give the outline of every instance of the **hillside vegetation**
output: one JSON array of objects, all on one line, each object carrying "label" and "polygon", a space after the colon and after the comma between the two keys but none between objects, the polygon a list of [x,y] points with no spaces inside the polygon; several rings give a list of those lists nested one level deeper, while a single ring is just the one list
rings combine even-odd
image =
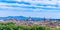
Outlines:
[{"label": "hillside vegetation", "polygon": [[14,25],[16,24],[12,22],[8,22],[6,23],[0,22],[0,30],[60,30],[60,28],[53,28],[53,29],[49,27],[42,26],[34,25],[30,26],[22,25],[18,25],[20,26]]}]

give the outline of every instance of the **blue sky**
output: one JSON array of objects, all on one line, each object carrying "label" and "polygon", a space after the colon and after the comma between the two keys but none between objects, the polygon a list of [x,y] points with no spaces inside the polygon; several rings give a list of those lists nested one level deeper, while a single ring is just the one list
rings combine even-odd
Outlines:
[{"label": "blue sky", "polygon": [[51,18],[60,18],[60,0],[0,0],[0,17],[11,16],[25,16],[30,17],[28,16],[35,17],[40,17],[44,18],[42,17]]}]

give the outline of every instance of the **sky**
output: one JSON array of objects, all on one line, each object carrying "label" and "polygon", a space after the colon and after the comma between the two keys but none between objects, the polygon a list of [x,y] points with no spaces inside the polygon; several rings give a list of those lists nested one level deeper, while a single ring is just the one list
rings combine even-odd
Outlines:
[{"label": "sky", "polygon": [[60,20],[60,0],[0,0],[0,17],[13,16],[20,16],[33,17],[39,17],[44,18],[42,17],[49,18],[59,18]]}]

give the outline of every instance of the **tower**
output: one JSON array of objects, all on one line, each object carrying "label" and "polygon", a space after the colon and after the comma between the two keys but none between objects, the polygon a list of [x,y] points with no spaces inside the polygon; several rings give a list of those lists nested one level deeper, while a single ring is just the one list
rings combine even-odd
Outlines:
[{"label": "tower", "polygon": [[30,16],[28,19],[30,22],[32,20]]},{"label": "tower", "polygon": [[45,16],[43,20],[46,21],[46,20]]}]

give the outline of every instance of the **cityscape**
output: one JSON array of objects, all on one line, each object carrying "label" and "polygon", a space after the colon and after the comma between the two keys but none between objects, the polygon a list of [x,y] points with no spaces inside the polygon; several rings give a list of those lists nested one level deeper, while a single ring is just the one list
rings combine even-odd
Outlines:
[{"label": "cityscape", "polygon": [[0,30],[60,30],[60,0],[0,0]]},{"label": "cityscape", "polygon": [[[47,20],[44,16],[44,18],[34,18],[30,17],[18,16],[12,17],[14,16],[9,16],[9,18],[5,17],[0,17],[0,22],[8,23],[6,22],[13,22],[17,24],[15,25],[25,25],[29,26],[36,25],[43,26],[47,26],[53,28],[58,27],[56,28],[60,28],[60,19],[48,19],[47,17]],[[5,19],[6,18],[8,19]]]}]

